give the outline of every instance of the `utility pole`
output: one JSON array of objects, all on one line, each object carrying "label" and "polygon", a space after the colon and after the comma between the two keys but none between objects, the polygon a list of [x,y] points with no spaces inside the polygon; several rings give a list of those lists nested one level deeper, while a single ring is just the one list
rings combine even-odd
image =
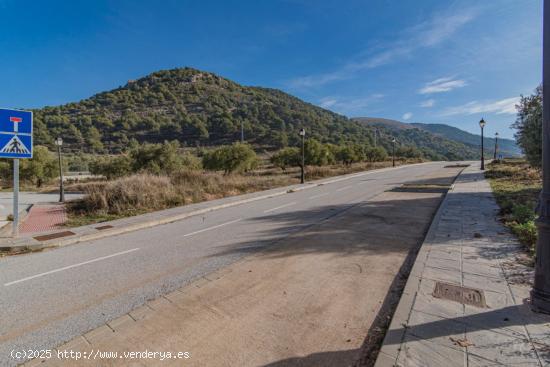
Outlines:
[{"label": "utility pole", "polygon": [[392,140],[392,166],[395,167],[395,148],[396,140],[394,137]]},{"label": "utility pole", "polygon": [[495,143],[494,154],[494,158],[495,162],[497,160],[498,146],[498,137],[499,135],[497,131],[495,134]]},{"label": "utility pole", "polygon": [[486,123],[483,118],[482,118],[479,123],[479,125],[481,129],[481,170],[485,170],[484,161],[484,127],[486,124]]},{"label": "utility pole", "polygon": [[59,137],[55,140],[55,144],[57,147],[58,153],[59,173],[60,180],[59,193],[59,202],[65,202],[64,193],[63,175],[62,168],[61,147],[63,142],[61,137]]},{"label": "utility pole", "polygon": [[306,129],[302,128],[299,133],[302,138],[302,153],[301,176],[301,183],[304,184],[305,180],[305,130]]},{"label": "utility pole", "polygon": [[[536,249],[536,256],[534,286],[531,292],[531,303],[534,311],[546,313],[550,313],[550,98],[543,98],[542,155],[542,166],[543,180],[542,191],[539,198],[539,216],[536,222],[538,229],[538,237]],[[544,0],[543,41],[543,95],[550,96],[550,0]]]}]

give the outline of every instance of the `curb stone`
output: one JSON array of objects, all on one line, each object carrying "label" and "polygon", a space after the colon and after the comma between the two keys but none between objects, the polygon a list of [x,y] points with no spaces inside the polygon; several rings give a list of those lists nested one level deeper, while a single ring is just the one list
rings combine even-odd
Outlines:
[{"label": "curb stone", "polygon": [[[422,276],[431,247],[431,242],[435,236],[438,225],[447,203],[448,194],[454,190],[455,184],[453,183],[440,204],[436,213],[433,218],[422,244],[418,252],[404,289],[385,336],[374,366],[375,367],[395,367],[397,362],[397,358],[400,352],[403,340],[405,335],[407,322],[409,319],[416,296],[421,284]],[[398,338],[399,342],[390,339],[388,335],[390,330],[400,330]],[[463,172],[464,168],[455,178],[455,182]]]}]

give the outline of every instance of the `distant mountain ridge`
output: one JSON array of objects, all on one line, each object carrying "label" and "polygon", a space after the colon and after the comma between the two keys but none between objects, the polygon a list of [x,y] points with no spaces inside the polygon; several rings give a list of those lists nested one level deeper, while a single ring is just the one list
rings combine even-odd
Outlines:
[{"label": "distant mountain ridge", "polygon": [[[481,136],[464,131],[455,127],[444,124],[411,123],[411,125],[415,126],[432,133],[438,135],[473,146],[479,146],[480,144]],[[516,144],[515,140],[498,137],[498,141],[499,151],[505,156],[518,156],[522,155],[521,149]],[[493,137],[484,137],[484,145],[493,150],[495,140]]]},{"label": "distant mountain ridge", "polygon": [[[367,125],[374,126],[380,128],[387,128],[398,134],[404,131],[416,128],[453,141],[462,143],[473,149],[479,151],[481,136],[470,133],[449,125],[443,124],[411,123],[407,123],[389,119],[382,118],[361,117],[353,119]],[[513,139],[498,138],[499,152],[504,156],[515,157],[523,155],[521,150]],[[484,144],[489,152],[494,149],[495,141],[493,137],[484,137]]]}]

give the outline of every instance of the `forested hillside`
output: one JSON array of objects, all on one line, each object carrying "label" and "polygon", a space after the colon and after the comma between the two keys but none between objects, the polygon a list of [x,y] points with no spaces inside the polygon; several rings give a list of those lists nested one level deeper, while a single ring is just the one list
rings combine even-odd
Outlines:
[{"label": "forested hillside", "polygon": [[[299,144],[299,129],[305,127],[308,138],[314,138],[322,142],[335,144],[358,143],[370,146],[374,144],[373,127],[300,100],[279,90],[256,87],[246,87],[214,74],[188,68],[181,68],[156,72],[118,88],[75,103],[34,110],[36,143],[53,147],[55,136],[62,136],[67,149],[76,152],[107,153],[118,153],[125,150],[133,139],[139,142],[162,142],[166,140],[177,140],[185,146],[211,146],[231,143],[240,139],[241,125],[244,129],[245,140],[255,146],[270,150]],[[402,131],[386,127],[379,127],[378,143],[390,151],[392,138],[395,134],[399,142],[399,149],[408,156],[420,156],[430,159],[474,159],[477,152],[469,146],[417,129]]]},{"label": "forested hillside", "polygon": [[342,116],[304,102],[278,90],[254,87],[245,87],[213,74],[187,68],[157,72],[114,90],[98,94],[86,100],[57,107],[48,107],[35,111],[36,139],[38,144],[51,144],[57,135],[61,135],[71,148],[97,152],[118,152],[125,148],[131,138],[143,142],[161,142],[165,140],[177,140],[188,145],[217,145],[233,142],[240,138],[241,123],[244,127],[245,139],[250,143],[275,148],[296,144],[299,138],[298,131],[304,125],[309,136],[325,142],[340,143],[348,141],[361,142],[370,141],[369,132],[358,124]]},{"label": "forested hillside", "polygon": [[373,130],[376,129],[382,144],[387,150],[391,149],[390,142],[392,137],[395,137],[398,142],[398,147],[406,147],[410,150],[420,151],[424,157],[434,160],[452,160],[475,159],[479,158],[479,151],[477,148],[433,134],[410,124],[404,123],[398,121],[378,118],[354,118],[354,120]]}]

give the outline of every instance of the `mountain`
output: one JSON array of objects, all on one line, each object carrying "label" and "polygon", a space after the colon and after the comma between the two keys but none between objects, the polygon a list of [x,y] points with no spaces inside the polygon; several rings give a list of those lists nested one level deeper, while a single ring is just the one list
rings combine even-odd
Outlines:
[{"label": "mountain", "polygon": [[36,144],[52,145],[55,136],[62,136],[69,149],[97,152],[121,152],[133,138],[140,142],[161,142],[165,140],[178,140],[187,145],[215,145],[231,143],[240,139],[241,123],[244,127],[245,139],[252,144],[273,148],[299,144],[299,130],[304,127],[308,136],[322,141],[335,143],[354,142],[363,142],[372,140],[370,133],[359,124],[345,117],[305,102],[278,90],[258,87],[246,87],[214,74],[188,68],[182,68],[155,72],[141,79],[129,81],[126,85],[78,102],[55,107],[47,107],[34,111]]},{"label": "mountain", "polygon": [[[303,101],[279,90],[266,88],[242,86],[232,81],[214,74],[190,68],[179,68],[156,72],[110,91],[100,93],[79,102],[34,110],[35,143],[53,147],[53,140],[58,136],[62,137],[66,151],[97,153],[118,153],[124,150],[133,139],[139,142],[161,142],[167,140],[177,140],[188,146],[207,146],[226,144],[240,140],[241,126],[244,130],[245,140],[259,148],[274,149],[289,145],[294,146],[300,143],[299,130],[304,126],[308,138],[315,138],[321,142],[338,144],[355,143],[372,145],[374,141],[374,127],[364,119],[354,120]],[[392,147],[391,140],[398,125],[407,127],[398,136],[398,147],[405,154],[433,159],[445,159],[449,160],[472,159],[477,156],[477,150],[466,144],[405,124],[379,119],[383,124],[378,128],[377,142],[388,150]]]},{"label": "mountain", "polygon": [[353,119],[372,131],[376,130],[377,136],[381,138],[382,144],[387,150],[392,149],[389,143],[394,136],[400,146],[405,146],[414,147],[422,152],[425,157],[435,160],[454,160],[477,159],[479,156],[479,150],[475,147],[438,135],[432,133],[414,126],[410,124],[388,119],[363,117],[359,117]]},{"label": "mountain", "polygon": [[[474,156],[479,155],[480,143],[480,135],[473,134],[445,124],[406,123],[390,119],[362,117],[353,119],[368,126],[389,129],[394,134],[407,136],[413,133],[409,130],[419,129],[439,137],[463,144],[467,146]],[[498,138],[499,151],[503,156],[510,157],[516,157],[522,155],[521,149],[519,148],[514,140],[510,139]],[[484,137],[484,143],[488,155],[493,152],[495,141],[493,137]]]},{"label": "mountain", "polygon": [[[412,125],[432,133],[452,140],[461,142],[471,146],[479,147],[481,138],[480,135],[473,134],[445,124],[435,124],[413,123],[409,125]],[[515,140],[510,139],[498,138],[499,151],[505,156],[518,156],[522,155],[521,149],[516,144]],[[493,149],[495,142],[494,138],[490,137],[484,137],[484,145],[491,150]]]}]

